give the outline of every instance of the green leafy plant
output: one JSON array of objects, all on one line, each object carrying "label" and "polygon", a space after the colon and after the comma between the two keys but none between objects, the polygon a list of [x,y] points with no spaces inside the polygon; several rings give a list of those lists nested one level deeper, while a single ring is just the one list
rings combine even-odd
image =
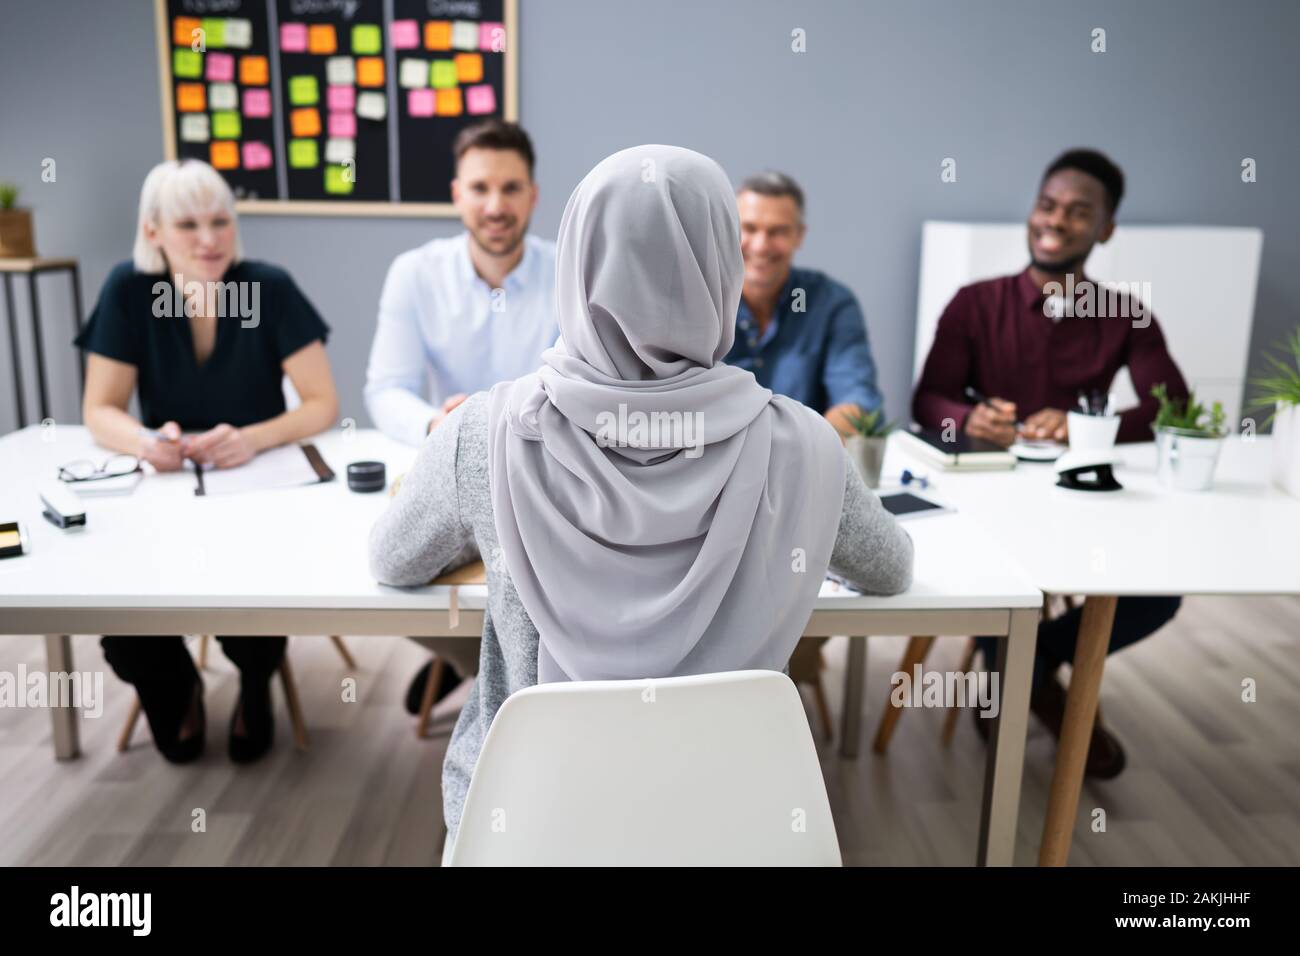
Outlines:
[{"label": "green leafy plant", "polygon": [[8,211],[14,209],[16,205],[19,190],[16,184],[7,182],[5,183],[0,183],[0,210]]},{"label": "green leafy plant", "polygon": [[1153,386],[1151,393],[1158,401],[1159,407],[1155,423],[1155,428],[1171,428],[1197,433],[1204,437],[1221,437],[1226,434],[1225,415],[1221,402],[1216,401],[1209,410],[1196,400],[1194,392],[1190,390],[1186,400],[1169,397],[1165,382]]},{"label": "green leafy plant", "polygon": [[1274,409],[1264,424],[1271,422],[1276,414],[1276,405],[1280,403],[1300,408],[1300,326],[1297,326],[1290,337],[1282,343],[1282,348],[1289,354],[1289,358],[1267,353],[1264,358],[1274,373],[1250,380],[1256,390],[1251,400],[1255,407]]},{"label": "green leafy plant", "polygon": [[856,434],[864,438],[882,438],[887,436],[895,427],[894,423],[884,421],[880,408],[867,413],[851,413],[847,415],[847,421],[854,430]]}]

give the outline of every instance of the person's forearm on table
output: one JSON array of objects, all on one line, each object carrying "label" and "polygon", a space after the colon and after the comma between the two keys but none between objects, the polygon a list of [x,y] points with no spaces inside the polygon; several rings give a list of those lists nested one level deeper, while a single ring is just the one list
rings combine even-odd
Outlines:
[{"label": "person's forearm on table", "polygon": [[126,454],[139,455],[142,448],[141,423],[124,410],[110,405],[99,405],[84,409],[83,417],[85,424],[96,444],[113,451]]},{"label": "person's forearm on table", "polygon": [[259,452],[321,433],[334,425],[338,416],[338,400],[322,397],[305,399],[299,407],[267,420],[242,428],[243,432],[255,451]]}]

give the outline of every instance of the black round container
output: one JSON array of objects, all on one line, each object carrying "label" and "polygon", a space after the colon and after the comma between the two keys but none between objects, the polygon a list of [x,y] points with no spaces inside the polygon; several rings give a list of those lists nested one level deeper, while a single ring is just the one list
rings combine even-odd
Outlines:
[{"label": "black round container", "polygon": [[374,461],[360,461],[347,464],[347,481],[349,489],[355,492],[367,493],[381,491],[386,487],[386,470],[384,462]]}]

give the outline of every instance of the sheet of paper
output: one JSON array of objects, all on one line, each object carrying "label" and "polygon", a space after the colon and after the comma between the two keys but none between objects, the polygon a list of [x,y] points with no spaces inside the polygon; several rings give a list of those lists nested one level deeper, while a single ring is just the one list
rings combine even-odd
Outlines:
[{"label": "sheet of paper", "polygon": [[244,465],[229,469],[203,469],[204,494],[211,495],[300,486],[317,482],[319,478],[299,445],[288,445],[259,454]]}]

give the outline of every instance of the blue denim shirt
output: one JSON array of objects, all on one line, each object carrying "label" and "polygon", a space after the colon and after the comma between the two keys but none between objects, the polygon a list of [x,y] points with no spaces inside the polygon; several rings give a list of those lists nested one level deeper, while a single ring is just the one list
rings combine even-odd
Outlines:
[{"label": "blue denim shirt", "polygon": [[[867,413],[880,407],[882,399],[876,384],[876,371],[870,350],[864,316],[854,295],[848,288],[816,270],[792,268],[768,327],[760,338],[757,323],[743,298],[738,310],[735,342],[724,361],[752,372],[761,385],[798,401],[821,413],[838,404],[855,403]],[[795,295],[796,290],[803,290],[802,298]]]}]

